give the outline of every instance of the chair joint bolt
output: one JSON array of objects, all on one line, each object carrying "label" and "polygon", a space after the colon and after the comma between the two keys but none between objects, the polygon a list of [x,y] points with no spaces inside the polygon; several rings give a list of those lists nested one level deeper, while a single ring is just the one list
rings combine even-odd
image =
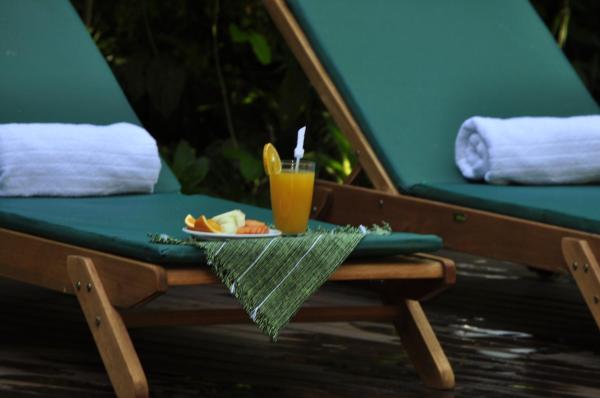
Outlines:
[{"label": "chair joint bolt", "polygon": [[92,283],[90,282],[88,282],[86,288],[87,286],[87,290],[89,293],[92,289]]},{"label": "chair joint bolt", "polygon": [[453,213],[453,220],[458,223],[463,223],[467,221],[467,215],[461,212],[457,212]]}]

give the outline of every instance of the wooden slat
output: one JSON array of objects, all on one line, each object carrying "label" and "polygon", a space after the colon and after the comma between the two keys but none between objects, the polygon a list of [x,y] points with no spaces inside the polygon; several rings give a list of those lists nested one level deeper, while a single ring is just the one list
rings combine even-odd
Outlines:
[{"label": "wooden slat", "polygon": [[[248,323],[252,321],[243,309],[202,309],[200,310],[162,311],[135,311],[123,312],[121,315],[127,327],[164,326],[187,325],[204,325]],[[402,311],[396,306],[343,306],[341,307],[315,307],[303,308],[293,317],[292,322],[331,322],[354,321],[384,321],[398,318]]]},{"label": "wooden slat", "polygon": [[404,262],[405,257],[398,256],[396,262],[372,261],[366,260],[358,264],[347,264],[340,267],[330,278],[331,281],[372,280],[380,280],[384,279],[388,280],[399,279],[436,279],[444,277],[444,267],[438,262],[430,260],[415,258],[410,258]]},{"label": "wooden slat", "polygon": [[375,187],[386,192],[397,192],[395,185],[391,179],[364,135],[344,100],[311,46],[309,41],[293,15],[283,0],[264,0],[265,6],[283,37],[292,51],[328,110],[339,127],[357,151],[358,158],[367,175]]},{"label": "wooden slat", "polygon": [[167,269],[167,282],[169,286],[185,286],[196,285],[217,284],[221,283],[217,276],[210,270],[206,268],[198,268],[194,269]]},{"label": "wooden slat", "polygon": [[[377,261],[373,259],[367,259],[360,261],[352,261],[343,265],[330,277],[329,281],[377,280],[386,279],[440,279],[445,278],[447,270],[447,264],[438,259],[412,256],[398,256]],[[222,283],[210,269],[167,269],[167,280],[169,286],[201,285],[206,284],[215,284]]]},{"label": "wooden slat", "polygon": [[382,299],[385,304],[395,304],[401,311],[401,315],[394,320],[394,325],[401,339],[403,346],[415,368],[424,383],[430,387],[438,389],[453,389],[455,382],[453,370],[429,322],[418,301],[408,300],[402,295],[395,282],[386,281],[383,286],[382,293]]},{"label": "wooden slat", "polygon": [[575,280],[582,295],[599,328],[600,328],[600,266],[596,257],[592,251],[588,243],[584,240],[572,238],[564,238],[562,242],[562,248],[567,267]]},{"label": "wooden slat", "polygon": [[[563,237],[571,237],[586,240],[594,253],[600,253],[600,235],[570,229],[445,203],[398,194],[388,194],[371,189],[341,185],[320,180],[318,184],[330,189],[330,202],[322,219],[336,224],[371,224],[387,220],[395,231],[437,234],[443,238],[445,247],[449,249],[527,265],[555,272],[565,272],[565,265],[561,249],[561,241]],[[354,210],[360,208],[360,213]]]},{"label": "wooden slat", "polygon": [[401,339],[404,348],[424,383],[430,387],[440,389],[452,389],[455,384],[455,379],[453,370],[426,316],[423,311],[419,302],[410,300],[405,300],[398,304],[403,311],[401,316],[396,320],[395,325]]},{"label": "wooden slat", "polygon": [[121,307],[130,307],[151,299],[165,292],[167,288],[167,282],[166,273],[162,267],[130,259],[30,235],[6,229],[0,228],[0,275],[8,278],[67,293],[74,294],[67,272],[67,255],[77,255],[90,258],[94,263],[113,305]]},{"label": "wooden slat", "polygon": [[443,277],[443,284],[447,286],[455,285],[456,281],[456,266],[453,260],[443,257],[428,253],[418,253],[417,256],[421,259],[436,262],[442,266],[444,274]]},{"label": "wooden slat", "polygon": [[79,256],[69,256],[67,268],[69,276],[84,314],[97,346],[112,384],[119,398],[148,397],[148,384],[143,370],[128,333],[119,314],[113,307],[105,290],[101,279],[90,259]]}]

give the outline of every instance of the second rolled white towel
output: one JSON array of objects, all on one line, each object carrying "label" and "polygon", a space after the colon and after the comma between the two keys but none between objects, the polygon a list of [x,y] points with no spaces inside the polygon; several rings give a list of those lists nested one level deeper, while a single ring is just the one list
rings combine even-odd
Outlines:
[{"label": "second rolled white towel", "polygon": [[504,119],[477,116],[467,119],[460,128],[455,144],[455,162],[465,178],[497,184],[517,183],[524,184],[576,184],[600,181],[600,115],[561,117],[523,117]]}]

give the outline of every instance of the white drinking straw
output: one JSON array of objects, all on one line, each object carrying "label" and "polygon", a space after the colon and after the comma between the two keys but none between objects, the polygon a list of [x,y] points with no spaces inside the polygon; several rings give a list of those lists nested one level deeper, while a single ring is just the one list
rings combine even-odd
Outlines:
[{"label": "white drinking straw", "polygon": [[306,126],[304,126],[298,130],[297,137],[297,144],[295,149],[294,150],[294,157],[296,161],[295,170],[297,173],[299,166],[300,160],[303,158],[304,154],[304,147],[303,149]]}]

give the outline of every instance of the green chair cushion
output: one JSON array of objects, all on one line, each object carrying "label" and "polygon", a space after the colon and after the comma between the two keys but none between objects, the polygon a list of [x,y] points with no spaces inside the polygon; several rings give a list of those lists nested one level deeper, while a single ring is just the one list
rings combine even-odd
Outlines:
[{"label": "green chair cushion", "polygon": [[422,183],[457,183],[463,181],[454,164],[454,140],[460,124],[471,115],[506,117],[525,115],[569,115],[598,113],[599,109],[529,3],[524,0],[371,0],[288,0],[291,9],[301,24],[316,52],[344,97],[379,158],[399,188],[408,191],[412,185]]},{"label": "green chair cushion", "polygon": [[540,222],[595,233],[600,233],[600,187],[591,185],[569,186],[501,186],[485,184],[464,183],[428,184],[414,185],[410,193],[420,196],[445,202]]},{"label": "green chair cushion", "polygon": [[[185,214],[201,214],[214,215],[239,207],[249,217],[271,222],[270,210],[201,195],[188,196],[178,193],[162,193],[150,195],[133,195],[87,198],[0,198],[0,227],[19,231],[71,244],[159,264],[187,264],[203,262],[203,256],[198,249],[187,246],[157,245],[148,242],[148,234],[163,233],[182,238],[187,235],[181,231]],[[440,238],[430,235],[420,235],[404,233],[396,233],[386,236],[367,235],[354,252],[355,256],[389,255],[440,250],[442,245]],[[330,226],[332,225],[313,221],[312,225]]]},{"label": "green chair cushion", "polygon": [[[36,1],[32,0],[2,0],[0,4],[0,123],[22,122],[26,123],[45,122],[108,124],[123,121],[141,125],[129,104],[103,57],[96,47],[75,11],[67,0]],[[164,161],[159,180],[155,188],[156,192],[179,192],[180,185]]]}]

